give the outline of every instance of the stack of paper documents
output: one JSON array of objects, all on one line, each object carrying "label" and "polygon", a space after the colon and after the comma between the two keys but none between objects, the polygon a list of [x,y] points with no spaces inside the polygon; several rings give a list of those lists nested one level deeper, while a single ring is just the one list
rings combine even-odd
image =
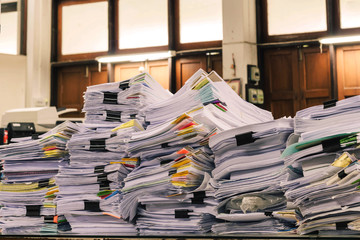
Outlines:
[{"label": "stack of paper documents", "polygon": [[359,213],[360,209],[358,206],[360,195],[358,192],[358,184],[360,181],[360,168],[358,162],[360,155],[360,149],[348,149],[344,152],[320,172],[300,178],[289,181],[285,185],[288,189],[285,194],[288,200],[292,202],[299,210],[298,218],[299,222],[298,234],[304,234],[318,232],[322,234],[337,233],[347,234],[352,232],[351,230],[359,231],[359,229],[352,229],[347,225],[352,221],[359,219]]},{"label": "stack of paper documents", "polygon": [[338,233],[343,234],[352,233],[353,229],[347,224],[359,218],[358,200],[354,200],[358,197],[357,183],[360,178],[358,163],[360,153],[359,148],[360,130],[357,120],[360,108],[360,97],[356,96],[345,100],[329,102],[300,111],[296,114],[295,127],[297,136],[293,136],[289,142],[291,143],[282,154],[286,166],[288,178],[281,185],[286,189],[285,196],[292,205],[298,209],[299,227],[297,231],[301,234],[313,233],[328,234]]},{"label": "stack of paper documents", "polygon": [[122,209],[126,209],[123,213],[123,217],[132,220],[137,216],[136,223],[141,234],[161,234],[198,233],[209,232],[213,223],[215,222],[214,209],[218,202],[213,198],[214,192],[208,183],[210,179],[209,173],[212,169],[213,159],[201,149],[196,150],[188,147],[168,155],[160,157],[142,164],[131,173],[128,176],[125,180],[125,185],[122,191],[126,193],[122,205]]},{"label": "stack of paper documents", "polygon": [[[140,233],[201,233],[210,231],[212,225],[215,221],[213,208],[218,204],[214,197],[214,191],[211,187],[203,193],[201,186],[207,186],[211,179],[210,174],[214,167],[212,152],[208,146],[209,139],[213,135],[224,130],[253,123],[268,121],[274,119],[270,113],[244,101],[214,72],[208,74],[199,69],[176,94],[167,100],[152,104],[145,108],[145,117],[148,124],[146,131],[134,133],[129,140],[127,151],[130,157],[137,157],[141,159],[141,165],[127,176],[123,190],[125,194],[122,203],[122,217],[131,221],[136,221]],[[205,195],[197,203],[193,202],[194,195]]]},{"label": "stack of paper documents", "polygon": [[338,101],[335,100],[326,102],[322,105],[313,106],[297,112],[295,118],[295,134],[299,135],[299,141],[303,141],[314,140],[320,138],[342,133],[350,133],[359,131],[360,127],[359,121],[353,121],[360,117],[360,96],[356,96]]},{"label": "stack of paper documents", "polygon": [[86,113],[85,118],[85,125],[94,128],[113,128],[132,119],[138,119],[145,127],[145,122],[143,109],[150,104],[166,100],[173,95],[167,90],[166,90],[147,73],[142,73],[128,80],[120,82],[108,83],[86,87],[88,88],[84,95],[85,101],[83,111]]},{"label": "stack of paper documents", "polygon": [[138,159],[127,157],[125,145],[131,135],[132,132],[144,130],[138,120],[133,119],[111,130],[104,131],[92,130],[87,130],[74,135],[69,142],[68,145],[70,156],[70,164],[65,166],[61,166],[59,173],[56,177],[56,183],[59,187],[56,200],[57,206],[57,214],[65,216],[71,227],[72,233],[79,234],[135,234],[136,230],[133,224],[130,224],[121,219],[120,201],[122,200],[122,194],[120,190],[123,185],[123,180],[132,170],[138,163]]},{"label": "stack of paper documents", "polygon": [[0,149],[0,157],[3,161],[2,166],[2,180],[0,184],[0,204],[1,228],[3,234],[22,234],[57,233],[56,224],[53,224],[53,219],[56,214],[53,194],[51,193],[56,190],[54,177],[58,172],[59,166],[67,165],[68,155],[65,148],[67,142],[73,134],[79,131],[79,127],[75,124],[70,122],[64,122],[48,132],[42,135],[37,139],[24,141],[17,143],[2,146]]},{"label": "stack of paper documents", "polygon": [[[286,208],[286,201],[279,183],[284,177],[283,169],[284,163],[281,157],[281,151],[285,149],[288,136],[293,132],[293,120],[284,118],[264,123],[255,124],[237,128],[221,132],[210,138],[210,146],[215,155],[215,169],[211,172],[216,182],[214,185],[216,189],[215,197],[221,202],[217,207],[217,218],[228,221],[214,226],[213,231],[220,234],[238,233],[245,232],[257,232],[259,227],[265,232],[275,232],[289,230],[294,227],[294,213],[284,211]],[[292,218],[284,217],[291,214]]]},{"label": "stack of paper documents", "polygon": [[208,74],[200,68],[193,76],[189,78],[181,89],[169,99],[150,105],[145,109],[146,121],[150,123],[151,128],[167,122],[176,118],[186,112],[196,109],[199,110],[193,115],[194,119],[206,124],[210,127],[215,126],[220,130],[225,130],[241,126],[273,120],[273,115],[269,112],[261,109],[243,100],[240,96],[235,93],[229,85],[214,72]]}]

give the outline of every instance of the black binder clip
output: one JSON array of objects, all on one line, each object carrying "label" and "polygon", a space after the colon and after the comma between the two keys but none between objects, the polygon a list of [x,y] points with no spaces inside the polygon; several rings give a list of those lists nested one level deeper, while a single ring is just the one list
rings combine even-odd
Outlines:
[{"label": "black binder clip", "polygon": [[117,97],[118,97],[118,93],[116,92],[105,92],[103,93],[104,97],[103,102],[105,104],[118,104]]},{"label": "black binder clip", "polygon": [[162,145],[161,143],[161,148],[165,148],[169,147],[168,143],[163,143]]},{"label": "black binder clip", "polygon": [[129,88],[129,86],[130,80],[125,80],[121,82],[120,81],[119,88],[123,90],[124,90],[128,88]]},{"label": "black binder clip", "polygon": [[348,222],[336,222],[336,230],[344,230],[348,229]]},{"label": "black binder clip", "polygon": [[325,140],[321,142],[323,149],[323,151],[328,153],[329,152],[333,152],[337,151],[341,149],[340,140],[340,139],[338,136],[337,138],[333,138]]},{"label": "black binder clip", "polygon": [[34,217],[39,216],[40,216],[41,206],[42,205],[26,205],[26,216]]},{"label": "black binder clip", "polygon": [[100,190],[110,190],[110,181],[106,180],[105,181],[101,181],[99,184]]},{"label": "black binder clip", "polygon": [[192,198],[191,199],[192,204],[202,204],[204,203],[204,199],[206,196],[206,195],[205,191],[201,191],[197,192],[193,192],[194,197]]},{"label": "black binder clip", "polygon": [[168,160],[161,160],[160,162],[160,166],[170,163],[172,160],[170,159],[166,159]]},{"label": "black binder clip", "polygon": [[269,217],[273,217],[273,212],[267,211],[266,212],[265,210],[264,215]]},{"label": "black binder clip", "polygon": [[192,210],[184,209],[175,209],[175,218],[187,218],[191,217],[189,216],[189,212],[193,212]]},{"label": "black binder clip", "polygon": [[95,212],[99,212],[101,211],[100,206],[100,202],[98,201],[94,201],[84,200],[84,210]]},{"label": "black binder clip", "polygon": [[101,173],[101,174],[97,176],[97,182],[100,183],[104,181],[107,181],[107,175],[109,174],[105,173]]},{"label": "black binder clip", "polygon": [[336,102],[338,101],[337,99],[333,99],[325,102],[323,102],[323,109],[325,109],[336,106]]},{"label": "black binder clip", "polygon": [[253,132],[247,132],[245,133],[236,135],[235,138],[236,138],[236,142],[237,146],[238,146],[251,143],[255,142],[256,139],[252,137]]},{"label": "black binder clip", "polygon": [[44,216],[44,223],[53,223],[54,221],[54,216]]},{"label": "black binder clip", "polygon": [[38,182],[38,188],[41,188],[49,186],[49,179],[45,180],[42,180]]},{"label": "black binder clip", "polygon": [[115,132],[111,134],[110,137],[114,137],[117,136],[117,133]]},{"label": "black binder clip", "polygon": [[176,173],[177,172],[176,168],[175,170],[171,170],[168,172],[168,176],[170,176]]},{"label": "black binder clip", "polygon": [[121,111],[113,111],[107,110],[106,113],[106,121],[117,122],[121,122]]},{"label": "black binder clip", "polygon": [[36,140],[39,139],[39,134],[32,134],[31,137],[32,140]]},{"label": "black binder clip", "polygon": [[341,170],[338,174],[338,177],[341,179],[345,178],[347,175],[343,169],[342,172]]},{"label": "black binder clip", "polygon": [[94,173],[98,173],[103,174],[104,172],[105,166],[103,165],[99,166],[94,167]]},{"label": "black binder clip", "polygon": [[93,151],[104,151],[106,150],[105,146],[106,147],[105,139],[94,139],[90,140],[90,149],[88,150]]},{"label": "black binder clip", "polygon": [[130,117],[130,119],[136,119],[136,115],[138,114],[131,114]]}]

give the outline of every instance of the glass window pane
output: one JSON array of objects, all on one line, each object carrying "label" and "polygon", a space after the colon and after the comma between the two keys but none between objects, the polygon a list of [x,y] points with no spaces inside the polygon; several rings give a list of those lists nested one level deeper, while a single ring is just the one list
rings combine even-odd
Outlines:
[{"label": "glass window pane", "polygon": [[360,27],[360,1],[358,0],[340,0],[340,27],[343,29],[352,28],[356,28]]},{"label": "glass window pane", "polygon": [[6,13],[1,13],[1,22],[0,43],[0,53],[11,54],[17,55],[18,51],[18,12],[8,12]]},{"label": "glass window pane", "polygon": [[108,2],[97,2],[95,3],[80,4],[65,6],[62,9],[62,55],[96,52],[101,52],[108,51]]},{"label": "glass window pane", "polygon": [[180,0],[180,43],[200,42],[222,40],[223,38],[223,32],[222,28],[223,23],[222,18],[222,0]]},{"label": "glass window pane", "polygon": [[158,46],[163,46],[168,45],[168,11],[167,0],[119,0],[119,48],[123,49]]},{"label": "glass window pane", "polygon": [[299,33],[327,31],[326,8],[326,0],[267,0],[268,12],[268,35],[275,35],[290,34]]}]

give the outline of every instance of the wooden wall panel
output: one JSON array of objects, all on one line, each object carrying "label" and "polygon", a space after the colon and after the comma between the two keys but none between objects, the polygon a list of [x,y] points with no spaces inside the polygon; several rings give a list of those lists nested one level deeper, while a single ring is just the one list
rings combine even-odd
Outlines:
[{"label": "wooden wall panel", "polygon": [[331,89],[330,66],[330,58],[329,51],[323,47],[323,52],[321,53],[319,48],[305,48],[299,53],[303,55],[301,58],[302,60],[300,64],[300,81],[301,79],[300,93],[301,109],[309,107],[315,105],[322,104],[323,102],[331,99]]},{"label": "wooden wall panel", "polygon": [[299,107],[298,96],[298,87],[297,85],[299,81],[298,76],[297,57],[296,52],[289,49],[270,49],[265,51],[264,56],[265,64],[265,74],[264,79],[266,87],[266,95],[270,110],[276,119],[284,116],[293,116]]},{"label": "wooden wall panel", "polygon": [[299,48],[295,47],[288,47],[290,48],[270,49],[264,50],[264,67],[265,73],[262,79],[264,79],[266,88],[265,100],[269,109],[273,112],[274,117],[277,118],[284,116],[293,116],[300,110],[315,105],[321,104],[325,101],[330,100],[332,87],[330,73],[330,57],[328,49],[324,47],[322,54],[318,47]]},{"label": "wooden wall panel", "polygon": [[66,67],[58,70],[58,90],[57,97],[58,95],[57,103],[57,107],[62,108],[76,108],[78,111],[75,113],[68,113],[65,117],[82,117],[81,111],[83,107],[83,93],[86,89],[87,83],[85,76],[86,72],[84,66],[77,66],[73,67]]},{"label": "wooden wall panel", "polygon": [[114,70],[114,78],[115,82],[129,79],[140,73],[140,67],[142,67],[146,71],[157,81],[166,89],[169,89],[170,84],[169,79],[169,71],[168,62],[167,60],[163,60],[161,61],[150,61],[145,63],[141,62],[131,63],[120,63],[115,65]]},{"label": "wooden wall panel", "polygon": [[338,90],[338,99],[344,99],[344,98],[360,94],[360,45],[355,46],[348,46],[338,47],[336,51],[337,59],[337,68]]},{"label": "wooden wall panel", "polygon": [[114,75],[115,82],[122,81],[126,80],[140,73],[139,68],[144,65],[143,64],[139,62],[135,63],[115,64],[114,74],[115,76]]},{"label": "wooden wall panel", "polygon": [[151,76],[162,85],[163,88],[168,89],[169,89],[170,85],[169,74],[169,68],[168,61],[166,60],[162,61],[148,62],[148,71]]},{"label": "wooden wall panel", "polygon": [[62,115],[62,117],[84,117],[84,115],[81,111],[84,103],[83,94],[86,90],[87,86],[104,83],[108,82],[107,75],[106,66],[103,67],[101,72],[98,72],[97,65],[87,66],[89,65],[79,65],[81,66],[63,67],[58,69],[57,81],[58,85],[57,100],[57,107],[74,108],[79,110],[75,113],[70,113]]},{"label": "wooden wall panel", "polygon": [[194,56],[190,57],[184,57],[176,60],[176,90],[179,90],[190,77],[197,71],[201,68],[205,70],[206,70],[206,56]]}]

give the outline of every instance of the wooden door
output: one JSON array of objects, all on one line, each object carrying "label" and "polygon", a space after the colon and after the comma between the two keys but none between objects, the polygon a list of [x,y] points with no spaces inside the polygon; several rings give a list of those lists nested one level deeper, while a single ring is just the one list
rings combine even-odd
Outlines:
[{"label": "wooden door", "polygon": [[289,48],[270,49],[264,50],[264,69],[265,75],[262,79],[265,81],[266,91],[265,99],[268,108],[273,114],[276,119],[285,116],[293,116],[300,110],[315,105],[322,104],[323,102],[331,99],[331,93],[330,60],[328,48],[324,48],[321,54],[319,47],[306,47],[308,48],[297,47]]},{"label": "wooden door", "polygon": [[159,82],[162,87],[169,90],[170,86],[169,69],[169,65],[168,60],[163,60],[161,61],[156,61],[148,62],[147,66],[149,74],[157,81]]},{"label": "wooden door", "polygon": [[215,71],[222,77],[223,72],[222,71],[222,54],[214,55],[208,55],[202,54],[200,55],[183,57],[179,57],[176,61],[176,91],[180,89],[189,78],[197,71],[201,68],[209,73],[213,70]]},{"label": "wooden door", "polygon": [[275,118],[286,116],[294,116],[299,107],[299,76],[297,51],[293,49],[284,48],[286,49],[269,49],[264,52],[264,65],[265,75],[263,78],[265,82],[266,90],[266,101],[269,109],[273,114]]},{"label": "wooden door", "polygon": [[348,46],[338,47],[336,50],[337,77],[338,85],[338,100],[342,99],[356,95],[360,95],[360,45],[355,46]]},{"label": "wooden door", "polygon": [[65,114],[61,117],[84,117],[84,113],[81,113],[84,104],[83,93],[86,91],[86,87],[92,85],[99,84],[107,82],[107,74],[106,67],[103,67],[101,72],[98,72],[98,68],[97,65],[79,65],[81,66],[62,67],[57,70],[57,104],[56,104],[58,108],[76,108],[78,112]]},{"label": "wooden door", "polygon": [[116,81],[121,81],[126,80],[135,76],[140,73],[144,70],[146,71],[157,81],[166,89],[169,89],[170,84],[169,77],[169,69],[168,60],[163,60],[159,61],[138,62],[134,63],[120,63],[115,65],[114,70],[115,74],[114,79]]},{"label": "wooden door", "polygon": [[324,47],[322,53],[321,53],[319,48],[315,47],[310,48],[303,48],[297,53],[301,54],[300,59],[300,87],[300,109],[306,108],[312,106],[322,104],[322,103],[331,99],[331,88],[330,65],[330,57],[328,49]]},{"label": "wooden door", "polygon": [[206,70],[206,56],[204,55],[202,56],[201,56],[182,57],[176,60],[176,91],[179,90],[192,75],[201,68],[205,70]]},{"label": "wooden door", "polygon": [[135,62],[133,63],[120,63],[115,65],[114,70],[114,78],[115,82],[122,81],[126,80],[133,77],[141,72],[141,69],[139,68],[143,67],[145,71],[144,64],[141,62]]}]

